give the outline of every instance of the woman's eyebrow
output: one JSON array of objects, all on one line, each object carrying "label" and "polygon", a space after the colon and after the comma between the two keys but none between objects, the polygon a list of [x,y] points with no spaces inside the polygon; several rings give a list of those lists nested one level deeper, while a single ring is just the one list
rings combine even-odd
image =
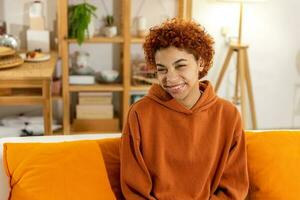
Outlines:
[{"label": "woman's eyebrow", "polygon": [[179,59],[172,64],[174,65],[182,61],[186,61],[188,60],[181,58],[183,59]]},{"label": "woman's eyebrow", "polygon": [[165,67],[163,64],[157,63],[156,66]]},{"label": "woman's eyebrow", "polygon": [[[174,65],[182,61],[187,61],[187,59],[182,59],[184,58],[180,59],[176,60],[178,61],[173,62],[173,66]],[[165,67],[165,65],[158,63],[157,62],[156,66]]]}]

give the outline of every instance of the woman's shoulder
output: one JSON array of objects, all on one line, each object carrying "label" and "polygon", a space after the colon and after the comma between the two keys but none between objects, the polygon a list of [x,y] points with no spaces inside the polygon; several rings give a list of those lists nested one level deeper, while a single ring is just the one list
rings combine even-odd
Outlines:
[{"label": "woman's shoulder", "polygon": [[236,117],[239,117],[239,111],[237,105],[236,105],[230,101],[226,99],[219,97],[218,97],[215,106],[216,104],[216,108],[224,113],[224,114],[229,115]]},{"label": "woman's shoulder", "polygon": [[236,130],[235,131],[226,131],[229,135],[230,134],[237,136],[242,132],[240,131],[236,131],[237,130],[241,130],[243,128],[242,125],[242,120],[240,111],[238,106],[226,99],[217,97],[219,98],[218,99],[216,105],[218,106],[217,110],[218,114],[222,120],[221,120],[223,125],[229,130],[234,129]]},{"label": "woman's shoulder", "polygon": [[150,99],[146,97],[148,96],[145,96],[143,97],[134,103],[130,106],[130,112],[137,112],[151,110],[155,103]]}]

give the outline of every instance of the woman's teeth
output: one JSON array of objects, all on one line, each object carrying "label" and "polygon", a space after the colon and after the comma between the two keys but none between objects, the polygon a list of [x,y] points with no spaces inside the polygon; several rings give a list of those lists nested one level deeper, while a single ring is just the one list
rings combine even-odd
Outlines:
[{"label": "woman's teeth", "polygon": [[169,86],[165,87],[168,88],[166,89],[173,93],[175,93],[182,92],[180,91],[184,88],[185,84],[178,84],[180,85]]}]

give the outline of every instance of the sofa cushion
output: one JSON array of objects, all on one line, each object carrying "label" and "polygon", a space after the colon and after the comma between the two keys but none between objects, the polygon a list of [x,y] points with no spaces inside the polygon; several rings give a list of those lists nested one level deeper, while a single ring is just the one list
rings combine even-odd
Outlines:
[{"label": "sofa cushion", "polygon": [[6,172],[10,178],[11,190],[10,199],[13,200],[37,200],[44,199],[42,200],[52,199],[61,200],[65,199],[80,200],[84,199],[88,200],[99,199],[115,199],[114,195],[111,189],[107,175],[102,155],[97,142],[93,141],[77,141],[75,142],[49,143],[8,143],[4,144],[4,160]]},{"label": "sofa cushion", "polygon": [[[83,134],[61,135],[53,135],[45,136],[23,137],[14,137],[0,138],[0,163],[2,163],[3,163],[3,144],[6,143],[26,143],[31,142],[50,143],[68,141],[89,140],[95,140],[107,138],[120,138],[121,134],[122,133],[110,133],[104,134],[106,133],[103,133],[99,134]],[[10,191],[9,178],[4,171],[4,166],[1,164],[0,167],[0,199],[2,200],[6,199],[7,200],[9,197]]]},{"label": "sofa cushion", "polygon": [[108,176],[111,186],[112,189],[117,199],[123,199],[123,197],[120,184],[120,143],[121,139],[119,138],[106,138],[108,139],[103,139],[97,140],[98,145],[99,144],[103,157],[106,167]]},{"label": "sofa cushion", "polygon": [[300,196],[300,131],[264,131],[262,132],[246,133],[246,140],[248,159],[248,167],[250,182],[249,198],[252,200],[269,200],[267,199],[278,200],[284,199],[293,200],[298,200]]}]

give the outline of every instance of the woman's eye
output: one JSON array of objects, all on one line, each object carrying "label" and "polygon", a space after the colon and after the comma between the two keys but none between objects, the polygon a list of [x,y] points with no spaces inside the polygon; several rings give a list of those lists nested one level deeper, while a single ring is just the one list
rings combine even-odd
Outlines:
[{"label": "woman's eye", "polygon": [[181,68],[186,67],[186,65],[177,65],[176,68]]},{"label": "woman's eye", "polygon": [[166,73],[168,71],[165,69],[158,69],[156,70],[160,73]]}]

